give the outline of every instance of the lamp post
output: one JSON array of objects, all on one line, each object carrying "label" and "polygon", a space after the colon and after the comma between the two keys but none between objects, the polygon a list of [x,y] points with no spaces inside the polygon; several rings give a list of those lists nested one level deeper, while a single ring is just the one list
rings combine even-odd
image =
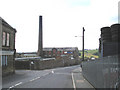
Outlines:
[{"label": "lamp post", "polygon": [[83,50],[82,56],[84,62],[84,32],[85,30],[83,26],[83,49],[82,52]]},{"label": "lamp post", "polygon": [[81,61],[84,61],[84,32],[85,30],[83,26],[83,36],[74,36],[77,37],[82,37],[82,58],[83,60]]}]

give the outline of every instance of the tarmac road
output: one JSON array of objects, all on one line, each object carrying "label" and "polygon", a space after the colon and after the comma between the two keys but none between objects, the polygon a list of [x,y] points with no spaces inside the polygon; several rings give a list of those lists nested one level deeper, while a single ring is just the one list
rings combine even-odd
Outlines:
[{"label": "tarmac road", "polygon": [[14,75],[3,78],[3,88],[73,88],[72,79],[71,72],[78,67],[80,66],[71,66],[69,67],[65,67],[53,69],[50,69],[38,71],[37,69],[37,71],[33,70],[35,71],[27,70],[16,70],[16,74]]},{"label": "tarmac road", "polygon": [[[62,67],[53,69],[41,70],[16,70],[16,74],[11,76],[6,76],[8,77],[3,78],[3,88],[7,88],[7,90],[11,90],[15,88],[17,88],[22,89],[22,90],[27,88],[31,90],[31,87],[34,90],[34,89],[45,88],[51,88],[51,90],[54,88],[64,88],[62,89],[69,88],[71,90],[76,90],[77,86],[79,88],[82,88],[84,86],[83,88],[89,87],[87,88],[91,88],[91,84],[90,86],[88,82],[86,85],[87,80],[86,82],[85,79],[82,76],[79,78],[84,80],[78,80],[80,75],[81,75],[80,72],[80,65],[75,65],[77,66]],[[80,87],[79,86],[81,85],[79,84],[83,85]],[[76,74],[76,69],[77,71],[77,72]],[[79,75],[77,74],[78,73],[79,73]],[[85,80],[85,83],[82,82],[84,82]]]}]

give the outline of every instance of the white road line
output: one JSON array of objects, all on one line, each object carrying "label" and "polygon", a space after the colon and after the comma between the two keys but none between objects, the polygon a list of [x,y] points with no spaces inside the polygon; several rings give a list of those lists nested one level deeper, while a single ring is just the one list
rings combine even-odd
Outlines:
[{"label": "white road line", "polygon": [[[10,87],[9,88],[8,90],[10,90],[10,89],[15,87],[23,83],[24,82],[20,82]],[[28,81],[34,81],[42,77],[37,77]],[[49,74],[50,73],[47,73],[43,75],[41,76],[45,76]],[[51,72],[54,73],[54,71]]]},{"label": "white road line", "polygon": [[11,90],[9,89],[13,88],[23,83],[21,82],[18,83],[10,87],[9,88],[8,90]]},{"label": "white road line", "polygon": [[28,81],[30,81],[30,82],[34,81],[34,79]]},{"label": "white road line", "polygon": [[16,84],[13,86],[17,86],[23,83],[21,82]]},{"label": "white road line", "polygon": [[37,77],[31,80],[28,81],[33,81],[39,79],[41,77]]},{"label": "white road line", "polygon": [[73,86],[74,90],[76,90],[75,81],[73,75],[73,73],[70,74],[72,74],[72,78]]},{"label": "white road line", "polygon": [[49,74],[50,73],[47,73],[45,74],[40,77],[37,77],[33,79],[29,80],[30,81],[34,81],[41,78],[41,77],[45,76]]},{"label": "white road line", "polygon": [[37,79],[41,78],[39,77],[35,78]]},{"label": "white road line", "polygon": [[10,86],[8,90],[14,87],[15,86],[11,86],[11,88]]}]

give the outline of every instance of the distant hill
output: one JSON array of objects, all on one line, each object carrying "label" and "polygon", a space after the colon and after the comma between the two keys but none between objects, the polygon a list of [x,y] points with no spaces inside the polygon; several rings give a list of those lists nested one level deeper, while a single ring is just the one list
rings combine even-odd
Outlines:
[{"label": "distant hill", "polygon": [[[90,50],[91,49],[85,49],[84,54],[85,58],[99,58],[99,54],[98,49],[94,49]],[[79,54],[81,54],[80,58],[82,58],[82,50],[79,50]]]}]

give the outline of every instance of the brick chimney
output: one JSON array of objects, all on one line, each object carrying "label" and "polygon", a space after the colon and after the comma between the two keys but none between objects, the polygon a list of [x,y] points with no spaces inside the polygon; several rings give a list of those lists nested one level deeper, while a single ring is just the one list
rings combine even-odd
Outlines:
[{"label": "brick chimney", "polygon": [[44,57],[43,56],[43,41],[42,34],[43,36],[42,31],[42,16],[39,16],[39,32],[38,45],[38,56]]}]

